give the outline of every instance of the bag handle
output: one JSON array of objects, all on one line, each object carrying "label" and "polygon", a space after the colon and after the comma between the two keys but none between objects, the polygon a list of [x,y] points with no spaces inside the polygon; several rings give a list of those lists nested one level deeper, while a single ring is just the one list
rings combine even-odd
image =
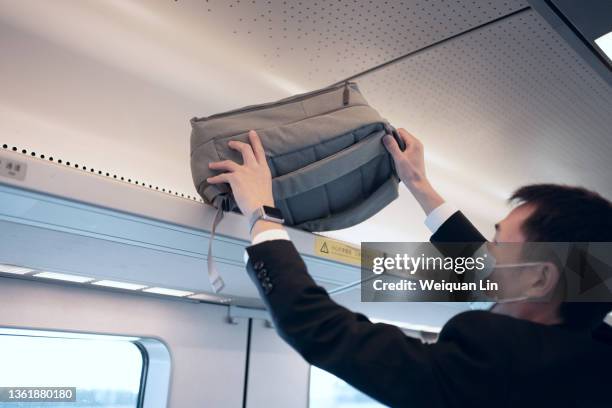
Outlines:
[{"label": "bag handle", "polygon": [[[308,231],[318,231],[342,229],[356,224],[366,220],[374,214],[381,210],[398,197],[398,189],[399,179],[394,174],[382,184],[366,199],[357,205],[339,213],[317,220],[306,221],[294,227]],[[323,221],[325,227],[320,226]]]},{"label": "bag handle", "polygon": [[381,130],[368,137],[337,153],[315,162],[289,173],[272,179],[272,183],[275,201],[282,200],[295,196],[326,184],[357,169],[377,157],[388,153],[382,142],[382,137],[386,134],[386,130]]}]

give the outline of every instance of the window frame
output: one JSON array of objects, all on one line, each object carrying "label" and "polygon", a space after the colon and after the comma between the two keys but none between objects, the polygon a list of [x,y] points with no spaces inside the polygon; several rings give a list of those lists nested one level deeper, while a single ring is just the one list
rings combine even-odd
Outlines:
[{"label": "window frame", "polygon": [[80,340],[95,340],[112,339],[112,341],[123,341],[132,343],[141,354],[142,362],[138,392],[136,402],[136,408],[166,408],[169,400],[171,365],[171,356],[166,343],[159,339],[146,337],[137,337],[117,334],[74,332],[44,329],[0,326],[0,335]]}]

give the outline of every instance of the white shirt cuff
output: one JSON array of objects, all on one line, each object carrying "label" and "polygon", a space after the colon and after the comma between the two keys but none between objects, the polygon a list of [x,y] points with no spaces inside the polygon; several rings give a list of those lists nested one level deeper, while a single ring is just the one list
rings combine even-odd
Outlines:
[{"label": "white shirt cuff", "polygon": [[445,202],[430,213],[425,220],[425,224],[431,232],[434,235],[438,229],[455,213],[459,210],[456,207],[449,203]]},{"label": "white shirt cuff", "polygon": [[290,237],[285,229],[277,228],[279,229],[271,229],[263,231],[254,236],[252,240],[252,245],[255,245],[265,241],[284,239],[285,240],[290,240]]}]

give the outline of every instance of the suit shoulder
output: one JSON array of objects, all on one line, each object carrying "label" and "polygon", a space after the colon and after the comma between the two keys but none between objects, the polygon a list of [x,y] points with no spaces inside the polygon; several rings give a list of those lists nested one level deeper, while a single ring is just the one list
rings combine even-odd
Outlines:
[{"label": "suit shoulder", "polygon": [[464,337],[484,340],[485,339],[507,337],[509,333],[514,333],[527,330],[528,322],[524,322],[518,319],[500,315],[486,311],[468,311],[460,313],[449,320],[444,326],[439,336],[439,340],[454,339],[458,337]]},{"label": "suit shoulder", "polygon": [[447,322],[445,326],[466,325],[479,324],[477,325],[486,324],[513,324],[515,321],[520,323],[520,320],[497,314],[489,311],[475,310],[471,311],[465,311],[458,314],[453,317]]}]

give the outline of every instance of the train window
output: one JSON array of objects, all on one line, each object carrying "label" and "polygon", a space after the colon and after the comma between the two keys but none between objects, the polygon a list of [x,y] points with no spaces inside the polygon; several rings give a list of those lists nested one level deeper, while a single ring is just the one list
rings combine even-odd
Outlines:
[{"label": "train window", "polygon": [[385,406],[380,404],[333,375],[316,367],[311,367],[310,373],[309,408],[379,408]]},{"label": "train window", "polygon": [[[115,339],[110,336],[98,336],[90,335],[82,338],[48,337],[37,332],[30,332],[35,335],[26,335],[27,331],[22,331],[17,335],[0,330],[0,406],[7,408],[26,406],[30,408],[68,406],[74,408],[94,407],[99,408],[135,408],[140,406],[139,399],[146,357],[139,347],[133,341],[122,339]],[[68,389],[74,389],[74,400],[69,403],[67,398],[72,395]],[[46,389],[34,393],[37,387]],[[42,398],[52,398],[46,402],[42,402]]]}]

